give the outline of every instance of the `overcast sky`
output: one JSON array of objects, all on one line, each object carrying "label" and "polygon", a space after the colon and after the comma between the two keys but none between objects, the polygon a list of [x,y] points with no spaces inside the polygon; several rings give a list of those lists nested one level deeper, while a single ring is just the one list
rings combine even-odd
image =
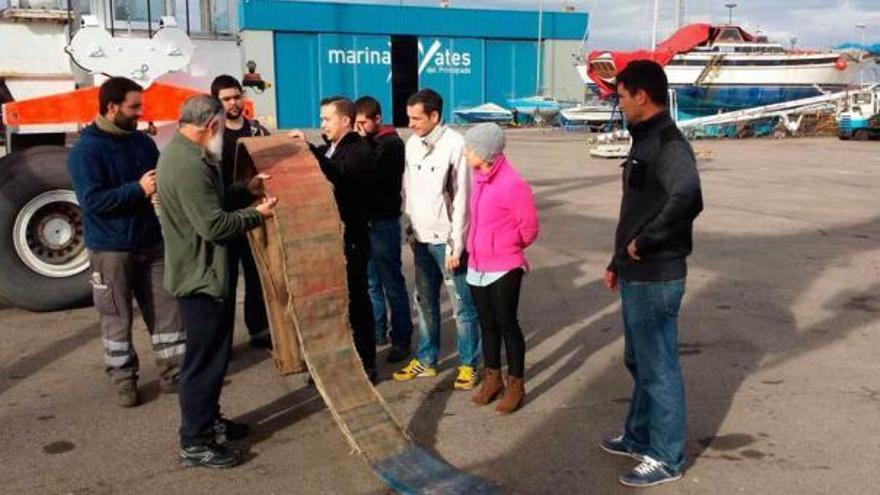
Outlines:
[{"label": "overcast sky", "polygon": [[[880,0],[733,0],[739,7],[734,10],[734,21],[753,31],[760,30],[774,41],[789,43],[790,38],[797,36],[799,47],[828,47],[849,41],[860,42],[862,33],[854,27],[856,23],[866,24],[865,36],[868,43],[880,43]],[[577,11],[590,13],[590,48],[605,48],[628,49],[645,47],[651,43],[652,0],[544,0],[545,10],[562,10],[564,4],[574,6]],[[685,18],[687,22],[726,22],[728,14],[724,5],[732,0],[690,0],[685,3]],[[492,8],[537,10],[540,0],[451,0],[452,7],[471,8]],[[661,0],[660,40],[675,31],[676,0]],[[412,6],[438,6],[441,0],[344,0],[348,2],[400,4]]]}]

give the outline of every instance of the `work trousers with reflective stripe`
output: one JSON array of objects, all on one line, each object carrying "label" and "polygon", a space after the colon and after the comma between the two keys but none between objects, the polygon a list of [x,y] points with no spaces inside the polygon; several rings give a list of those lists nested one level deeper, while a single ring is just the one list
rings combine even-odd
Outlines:
[{"label": "work trousers with reflective stripe", "polygon": [[161,382],[170,385],[177,381],[185,349],[185,335],[176,299],[163,288],[164,255],[162,244],[153,248],[131,252],[89,251],[92,273],[91,279],[95,307],[99,313],[104,352],[106,371],[115,384],[130,381],[136,381],[138,377],[139,359],[132,342],[133,306],[132,301],[136,300],[144,321],[150,334]]}]

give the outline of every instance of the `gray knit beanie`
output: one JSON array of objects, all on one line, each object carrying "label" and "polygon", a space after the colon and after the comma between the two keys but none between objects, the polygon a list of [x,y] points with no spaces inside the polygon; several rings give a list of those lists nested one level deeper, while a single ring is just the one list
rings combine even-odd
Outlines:
[{"label": "gray knit beanie", "polygon": [[494,161],[495,157],[503,152],[505,145],[505,138],[504,133],[501,127],[494,123],[481,123],[469,129],[466,133],[464,137],[466,147],[486,162],[491,163]]}]

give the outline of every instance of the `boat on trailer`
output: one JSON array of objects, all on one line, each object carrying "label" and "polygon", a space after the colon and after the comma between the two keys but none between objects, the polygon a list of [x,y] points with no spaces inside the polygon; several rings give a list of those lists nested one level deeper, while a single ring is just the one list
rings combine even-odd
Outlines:
[{"label": "boat on trailer", "polygon": [[592,100],[580,105],[569,108],[560,109],[559,119],[561,124],[567,126],[583,126],[591,128],[597,128],[606,126],[610,123],[613,126],[622,124],[622,114],[614,105],[598,100]]},{"label": "boat on trailer", "polygon": [[841,90],[859,82],[862,71],[875,65],[874,60],[865,56],[863,52],[840,50],[794,50],[769,41],[766,36],[756,36],[736,25],[691,24],[682,28],[653,51],[642,50],[633,52],[593,51],[577,69],[587,85],[602,95],[613,93],[616,75],[630,60],[649,59],[664,65],[670,87],[676,92],[680,118],[684,119],[801,99]]}]

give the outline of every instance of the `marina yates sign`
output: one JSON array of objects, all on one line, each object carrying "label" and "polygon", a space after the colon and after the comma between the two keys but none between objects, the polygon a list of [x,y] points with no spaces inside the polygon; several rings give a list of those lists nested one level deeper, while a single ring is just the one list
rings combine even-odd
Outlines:
[{"label": "marina yates sign", "polygon": [[[458,51],[452,48],[445,48],[440,40],[435,39],[425,51],[423,43],[419,40],[418,47],[420,59],[418,74],[447,74],[452,75],[471,74],[472,67],[472,54],[468,51]],[[382,49],[376,49],[366,46],[362,48],[353,48],[349,49],[335,48],[328,48],[326,54],[327,63],[331,65],[387,65],[390,71],[392,57],[390,47]]]}]

